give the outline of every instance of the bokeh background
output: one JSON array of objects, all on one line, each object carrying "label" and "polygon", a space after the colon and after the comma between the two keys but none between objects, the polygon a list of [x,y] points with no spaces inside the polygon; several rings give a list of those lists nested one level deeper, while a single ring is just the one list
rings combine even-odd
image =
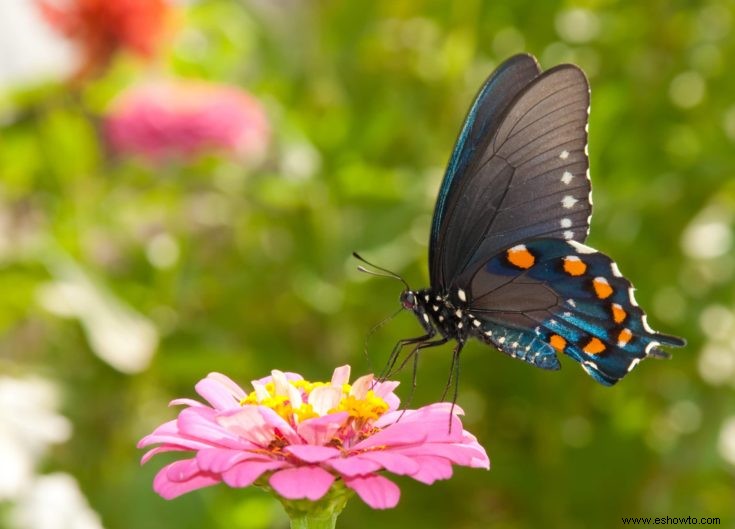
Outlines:
[{"label": "bokeh background", "polygon": [[[595,206],[589,243],[615,257],[656,329],[685,336],[690,344],[668,361],[648,361],[613,389],[599,386],[567,357],[562,372],[541,372],[474,342],[463,353],[459,403],[467,410],[466,425],[489,451],[492,471],[457,469],[454,479],[427,487],[401,478],[402,502],[392,511],[376,512],[354,499],[340,518],[341,527],[574,528],[622,526],[621,516],[719,516],[722,527],[735,527],[735,255],[733,251],[735,140],[735,6],[730,0],[625,2],[604,0],[515,2],[231,0],[168,3],[163,0],[1,0],[0,22],[0,526],[12,529],[262,529],[288,526],[279,505],[257,489],[208,488],[167,503],[152,492],[150,483],[162,460],[140,467],[136,441],[176,413],[165,406],[172,397],[194,396],[193,385],[210,371],[220,371],[245,384],[277,368],[324,380],[338,364],[350,363],[356,375],[370,370],[362,345],[371,326],[396,309],[400,283],[358,274],[352,250],[404,275],[415,288],[427,286],[427,240],[435,193],[464,114],[481,82],[498,63],[515,52],[533,52],[545,68],[570,60],[585,69],[593,88],[589,147]],[[450,348],[422,354],[414,406],[438,400],[448,376]],[[405,312],[381,328],[369,341],[369,358],[379,368],[396,339],[417,335],[420,326]],[[406,399],[411,370],[400,374]]]}]

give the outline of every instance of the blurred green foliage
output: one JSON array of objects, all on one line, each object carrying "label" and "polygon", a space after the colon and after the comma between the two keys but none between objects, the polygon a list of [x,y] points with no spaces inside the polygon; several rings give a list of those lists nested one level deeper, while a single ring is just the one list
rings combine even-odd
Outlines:
[{"label": "blurred green foliage", "polygon": [[[164,406],[172,397],[193,396],[193,384],[211,371],[221,371],[244,384],[277,368],[322,380],[339,364],[350,363],[356,375],[369,370],[362,345],[371,326],[396,309],[400,284],[356,273],[352,250],[404,275],[415,288],[427,286],[427,240],[434,197],[454,140],[476,90],[495,65],[514,52],[529,51],[547,68],[566,60],[581,65],[593,86],[589,147],[595,206],[589,243],[611,255],[639,289],[637,297],[656,329],[688,337],[689,345],[668,361],[648,361],[613,389],[601,387],[566,357],[562,372],[539,371],[474,342],[463,353],[459,403],[467,411],[466,424],[486,448],[494,465],[490,472],[458,468],[454,479],[427,487],[399,477],[402,500],[395,510],[376,513],[354,499],[339,520],[342,527],[562,528],[619,527],[621,516],[719,516],[725,528],[735,523],[732,464],[723,457],[723,423],[735,414],[733,251],[735,132],[734,6],[729,0],[626,2],[604,0],[489,2],[408,1],[334,2],[209,0],[190,4],[173,48],[157,67],[167,73],[241,85],[266,104],[276,137],[266,162],[254,168],[213,156],[187,163],[152,166],[141,161],[110,159],[98,134],[98,116],[117,92],[147,73],[126,57],[73,97],[61,84],[19,91],[2,99],[4,122],[0,144],[0,290],[0,371],[11,375],[42,374],[62,387],[61,411],[73,422],[73,437],[46,457],[42,471],[63,470],[74,475],[107,529],[255,529],[287,526],[280,507],[258,490],[206,489],[167,503],[150,490],[160,460],[139,468],[136,441],[176,413]],[[100,289],[153,324],[161,340],[149,368],[137,374],[122,374],[93,354],[87,332],[75,319],[62,319],[43,308],[39,292],[54,279],[57,261],[71,259]],[[438,400],[448,376],[450,348],[426,351],[421,357],[414,406]],[[369,341],[370,361],[379,370],[394,341],[420,332],[413,315],[403,314],[381,328]],[[708,231],[696,231],[701,219],[725,228],[713,243]],[[408,398],[411,372],[404,369],[402,398]]]}]

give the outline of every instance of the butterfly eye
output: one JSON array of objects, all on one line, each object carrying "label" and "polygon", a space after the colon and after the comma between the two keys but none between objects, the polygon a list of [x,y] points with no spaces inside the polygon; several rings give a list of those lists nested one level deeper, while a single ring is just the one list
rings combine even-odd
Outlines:
[{"label": "butterfly eye", "polygon": [[402,305],[405,309],[412,310],[416,305],[416,298],[413,292],[409,291],[402,292],[400,300]]}]

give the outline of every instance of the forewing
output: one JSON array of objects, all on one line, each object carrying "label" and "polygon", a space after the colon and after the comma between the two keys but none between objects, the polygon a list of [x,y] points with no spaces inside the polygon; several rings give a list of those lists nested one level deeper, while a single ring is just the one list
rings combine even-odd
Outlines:
[{"label": "forewing", "polygon": [[[472,278],[469,294],[470,315],[480,322],[478,331],[490,330],[494,334],[516,330],[531,334],[549,347],[536,349],[547,352],[550,347],[577,360],[590,375],[602,384],[612,385],[622,378],[646,357],[667,355],[658,346],[682,346],[686,343],[679,338],[658,333],[648,325],[645,314],[635,301],[631,283],[621,275],[617,266],[609,257],[575,241],[564,241],[557,239],[537,239],[501,252],[485,263]],[[510,346],[504,343],[506,353]],[[522,359],[527,361],[528,351]]]},{"label": "forewing", "polygon": [[540,68],[535,58],[527,54],[521,54],[512,57],[501,64],[487,79],[478,93],[467,115],[458,137],[437,197],[432,224],[430,243],[430,262],[434,261],[434,253],[442,250],[435,245],[444,224],[443,219],[447,206],[458,201],[459,181],[468,176],[467,169],[472,160],[484,152],[488,139],[494,135],[509,104],[528,84],[540,74]]},{"label": "forewing", "polygon": [[479,266],[500,251],[520,241],[543,237],[582,241],[586,239],[591,211],[591,191],[588,173],[587,142],[587,124],[590,100],[588,83],[582,71],[574,65],[561,65],[543,73],[522,90],[508,106],[495,132],[487,138],[482,149],[476,150],[463,175],[456,180],[446,206],[430,263],[432,286],[445,291],[454,286],[464,287]]}]

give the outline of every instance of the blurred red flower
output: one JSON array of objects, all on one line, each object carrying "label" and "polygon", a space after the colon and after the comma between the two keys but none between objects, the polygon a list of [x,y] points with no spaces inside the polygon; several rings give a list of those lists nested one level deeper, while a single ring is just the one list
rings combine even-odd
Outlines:
[{"label": "blurred red flower", "polygon": [[226,153],[245,159],[257,159],[265,152],[270,138],[270,128],[264,109],[257,99],[237,87],[199,81],[185,81],[181,80],[150,83],[135,86],[121,94],[113,103],[105,119],[105,133],[110,148],[116,154],[137,155],[156,162],[165,159],[190,159],[206,152]]},{"label": "blurred red flower", "polygon": [[47,21],[60,32],[80,45],[83,56],[76,78],[81,79],[99,74],[109,63],[114,54],[121,50],[126,50],[145,58],[150,58],[155,54],[166,33],[171,13],[171,8],[167,0],[36,0]]}]

